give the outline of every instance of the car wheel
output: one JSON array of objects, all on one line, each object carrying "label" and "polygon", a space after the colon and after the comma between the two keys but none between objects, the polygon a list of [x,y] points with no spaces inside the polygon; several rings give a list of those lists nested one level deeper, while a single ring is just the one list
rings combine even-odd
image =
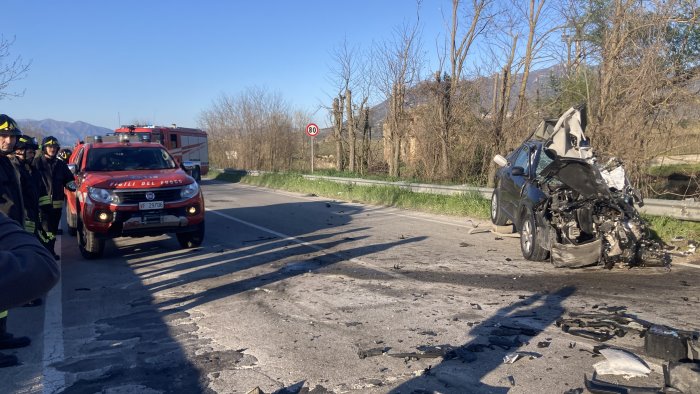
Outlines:
[{"label": "car wheel", "polygon": [[500,194],[497,189],[494,189],[491,200],[491,217],[492,223],[498,226],[502,226],[506,224],[508,219],[505,216],[500,206]]},{"label": "car wheel", "polygon": [[527,260],[538,261],[545,260],[548,256],[548,251],[541,246],[538,239],[538,229],[534,215],[530,209],[526,209],[523,216],[520,231],[520,241],[522,254]]},{"label": "car wheel", "polygon": [[95,233],[87,229],[85,225],[81,223],[79,235],[79,249],[83,257],[87,259],[94,259],[99,258],[103,255],[105,240],[97,237]]},{"label": "car wheel", "polygon": [[67,204],[66,209],[66,220],[68,228],[68,234],[72,236],[76,236],[77,234],[77,214],[72,213]]},{"label": "car wheel", "polygon": [[182,248],[192,248],[200,246],[202,244],[204,237],[204,231],[205,229],[204,222],[202,222],[197,230],[190,232],[177,233],[176,236],[178,241]]}]

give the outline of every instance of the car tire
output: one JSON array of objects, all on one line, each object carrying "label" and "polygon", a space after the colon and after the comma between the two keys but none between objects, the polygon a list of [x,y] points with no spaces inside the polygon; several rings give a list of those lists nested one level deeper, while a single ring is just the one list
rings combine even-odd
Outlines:
[{"label": "car tire", "polygon": [[538,234],[540,230],[537,225],[532,209],[526,208],[523,214],[520,230],[520,240],[521,250],[524,258],[533,261],[544,261],[550,253],[540,245]]},{"label": "car tire", "polygon": [[68,234],[71,236],[76,236],[78,231],[77,224],[77,214],[71,213],[70,209],[66,203],[66,219],[68,230]]},{"label": "car tire", "polygon": [[501,208],[500,207],[501,203],[500,194],[497,188],[492,192],[491,205],[491,217],[492,223],[498,226],[502,226],[506,224],[508,220],[505,216]]},{"label": "car tire", "polygon": [[96,259],[101,257],[104,250],[105,240],[97,237],[95,233],[87,229],[87,228],[84,224],[80,223],[80,230],[78,236],[79,249],[83,257],[87,259]]},{"label": "car tire", "polygon": [[204,238],[205,226],[203,221],[195,231],[189,232],[176,233],[176,237],[179,243],[182,248],[192,248],[200,246],[202,243]]}]

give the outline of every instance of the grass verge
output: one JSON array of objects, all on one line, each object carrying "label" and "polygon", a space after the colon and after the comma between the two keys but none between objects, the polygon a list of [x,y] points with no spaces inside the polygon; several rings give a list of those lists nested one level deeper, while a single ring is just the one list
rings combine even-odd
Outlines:
[{"label": "grass verge", "polygon": [[209,176],[214,179],[232,182],[240,182],[253,185],[302,193],[314,194],[320,196],[342,200],[389,206],[439,214],[465,216],[478,219],[489,219],[490,201],[475,193],[454,196],[418,193],[396,187],[378,186],[359,186],[343,184],[324,180],[307,180],[300,175],[287,173],[283,174],[273,173],[256,176],[249,176],[241,174],[232,174],[211,172]]},{"label": "grass verge", "polygon": [[[455,196],[417,193],[396,187],[376,186],[356,186],[321,180],[306,180],[299,174],[283,174],[273,173],[256,176],[250,176],[239,173],[230,174],[210,171],[209,178],[231,182],[237,182],[295,192],[313,194],[320,196],[342,200],[397,207],[425,212],[468,217],[477,219],[488,220],[490,216],[490,201],[475,193]],[[700,223],[680,220],[666,217],[643,215],[644,219],[648,221],[654,234],[666,243],[678,236],[693,240],[700,240]]]},{"label": "grass verge", "polygon": [[657,166],[649,167],[648,174],[657,177],[661,177],[665,178],[677,174],[686,175],[688,176],[700,174],[700,164],[673,164],[671,165],[661,165]]}]

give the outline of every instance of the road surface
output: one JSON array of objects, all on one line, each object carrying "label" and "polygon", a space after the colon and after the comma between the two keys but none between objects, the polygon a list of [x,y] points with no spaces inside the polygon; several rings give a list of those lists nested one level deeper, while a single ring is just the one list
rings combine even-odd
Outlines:
[{"label": "road surface", "polygon": [[[173,237],[124,238],[108,242],[104,259],[83,260],[74,237],[61,236],[62,278],[40,307],[12,309],[8,326],[15,335],[29,335],[34,343],[28,348],[2,352],[17,354],[23,365],[0,370],[7,393],[195,393],[200,392],[245,393],[257,387],[263,392],[360,393],[481,393],[582,392],[584,378],[603,357],[592,352],[598,341],[563,332],[554,322],[577,313],[618,313],[641,321],[690,330],[698,330],[700,266],[691,260],[668,271],[659,268],[554,270],[548,263],[524,261],[516,238],[479,231],[490,227],[489,223],[358,204],[243,185],[203,181],[207,207],[205,243],[199,248],[183,251]],[[630,350],[643,357],[653,371],[648,377],[626,380],[610,375],[609,380],[652,386],[662,383],[661,360],[644,355],[643,339],[631,333],[605,342]],[[532,352],[510,365],[502,360],[513,351]]]}]

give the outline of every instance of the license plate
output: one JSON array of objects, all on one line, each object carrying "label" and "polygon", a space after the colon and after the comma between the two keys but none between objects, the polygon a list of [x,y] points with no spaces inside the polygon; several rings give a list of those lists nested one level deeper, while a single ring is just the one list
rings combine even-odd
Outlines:
[{"label": "license plate", "polygon": [[162,201],[148,201],[146,202],[139,202],[139,209],[141,210],[145,210],[160,209],[164,208],[164,202]]}]

